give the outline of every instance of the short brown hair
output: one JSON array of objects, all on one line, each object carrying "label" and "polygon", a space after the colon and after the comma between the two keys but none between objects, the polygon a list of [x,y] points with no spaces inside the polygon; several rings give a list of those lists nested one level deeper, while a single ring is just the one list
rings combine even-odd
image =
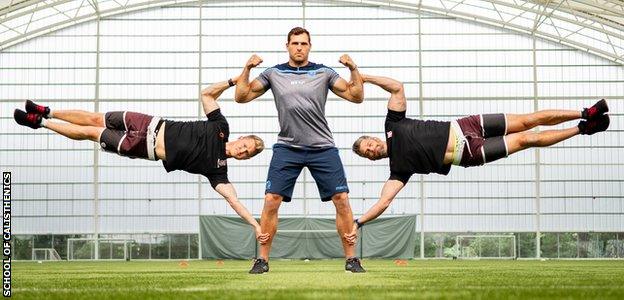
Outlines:
[{"label": "short brown hair", "polygon": [[362,157],[366,157],[361,153],[360,153],[359,149],[362,142],[363,141],[366,139],[373,138],[370,136],[362,135],[364,136],[359,137],[354,143],[352,147],[353,152]]},{"label": "short brown hair", "polygon": [[307,30],[301,27],[294,27],[296,28],[292,28],[288,34],[287,39],[287,43],[289,43],[291,39],[291,36],[294,35],[307,34],[308,38],[308,42],[311,43],[311,39],[310,34]]},{"label": "short brown hair", "polygon": [[255,146],[255,150],[253,154],[253,155],[250,156],[250,158],[262,152],[264,149],[265,148],[263,140],[259,137],[255,135],[248,135],[243,138],[248,138],[254,140]]}]

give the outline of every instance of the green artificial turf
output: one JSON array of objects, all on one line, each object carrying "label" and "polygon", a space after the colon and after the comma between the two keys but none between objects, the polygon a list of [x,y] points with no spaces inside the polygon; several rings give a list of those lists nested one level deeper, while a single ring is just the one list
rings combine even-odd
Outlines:
[{"label": "green artificial turf", "polygon": [[387,299],[423,298],[428,299],[453,298],[478,299],[624,299],[624,260],[602,261],[539,261],[483,260],[479,261],[421,260],[409,260],[405,266],[397,266],[393,260],[364,260],[363,265],[369,271],[364,274],[344,273],[344,260],[314,260],[307,262],[299,260],[271,260],[269,273],[258,275],[247,274],[252,261],[236,261],[226,260],[222,262],[211,261],[189,261],[187,267],[180,266],[179,261],[51,262],[12,262],[12,296],[17,299],[248,299]]}]

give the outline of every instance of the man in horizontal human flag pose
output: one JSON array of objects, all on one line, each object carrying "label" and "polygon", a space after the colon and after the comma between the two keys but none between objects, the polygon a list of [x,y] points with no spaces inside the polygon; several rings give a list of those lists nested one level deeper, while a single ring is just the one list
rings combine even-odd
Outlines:
[{"label": "man in horizontal human flag pose", "polygon": [[[48,107],[36,104],[28,99],[25,105],[26,111],[15,109],[14,118],[18,124],[35,129],[43,127],[75,140],[90,140],[98,143],[104,151],[113,152],[126,157],[153,160],[161,160],[166,171],[182,170],[190,173],[203,175],[207,177],[212,187],[225,199],[238,215],[254,227],[256,238],[261,244],[267,243],[269,233],[262,233],[260,225],[239,201],[234,186],[229,182],[227,174],[227,157],[241,160],[248,159],[264,150],[263,140],[254,135],[243,136],[234,141],[228,141],[229,133],[229,126],[216,101],[223,91],[235,85],[236,78],[225,81],[216,83],[202,90],[201,97],[204,111],[208,119],[203,121],[178,122],[131,111],[116,111],[104,113],[89,112],[80,110],[52,110]],[[51,119],[59,119],[67,122],[56,122]]]},{"label": "man in horizontal human flag pose", "polygon": [[[543,110],[528,114],[487,114],[475,115],[448,122],[415,120],[406,117],[406,101],[402,83],[390,78],[377,76],[362,75],[364,82],[379,86],[391,94],[387,107],[388,111],[385,121],[385,141],[376,137],[362,136],[354,142],[352,149],[359,156],[374,160],[389,158],[390,176],[382,188],[380,199],[362,216],[354,221],[351,233],[344,235],[347,240],[354,242],[357,236],[357,229],[382,214],[414,173],[423,174],[435,173],[447,175],[454,164],[465,167],[479,166],[508,156],[519,151],[534,147],[546,147],[563,141],[579,134],[591,135],[606,130],[610,122],[607,103],[604,99],[581,111],[567,110]],[[541,125],[554,125],[577,119],[584,119],[575,126],[564,129],[535,132],[528,130]]]}]

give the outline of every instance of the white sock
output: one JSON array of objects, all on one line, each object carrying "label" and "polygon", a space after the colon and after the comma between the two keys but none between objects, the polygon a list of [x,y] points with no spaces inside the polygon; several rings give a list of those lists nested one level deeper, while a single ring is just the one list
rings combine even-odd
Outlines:
[{"label": "white sock", "polygon": [[48,117],[50,118],[54,118],[53,111],[54,110],[50,110],[49,114],[48,112]]},{"label": "white sock", "polygon": [[42,127],[46,127],[47,129],[47,126],[48,120],[47,120],[44,118],[42,118],[40,124]]}]

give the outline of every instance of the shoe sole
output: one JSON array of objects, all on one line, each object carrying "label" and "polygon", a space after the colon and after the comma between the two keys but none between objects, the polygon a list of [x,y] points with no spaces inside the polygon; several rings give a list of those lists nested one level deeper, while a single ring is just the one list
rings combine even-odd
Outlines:
[{"label": "shoe sole", "polygon": [[604,130],[602,130],[602,132],[606,131],[609,128],[610,124],[610,116],[607,114],[605,114],[607,122],[606,120],[606,124],[607,124]]},{"label": "shoe sole", "polygon": [[607,103],[605,99],[602,99],[598,102],[602,102],[604,103],[605,111],[601,113],[604,114],[606,113],[609,112],[609,108]]},{"label": "shoe sole", "polygon": [[33,109],[29,109],[30,107],[29,103],[30,104],[33,106],[36,105],[35,103],[30,100],[26,100],[24,104],[24,108],[27,113],[39,113],[38,111]]}]

